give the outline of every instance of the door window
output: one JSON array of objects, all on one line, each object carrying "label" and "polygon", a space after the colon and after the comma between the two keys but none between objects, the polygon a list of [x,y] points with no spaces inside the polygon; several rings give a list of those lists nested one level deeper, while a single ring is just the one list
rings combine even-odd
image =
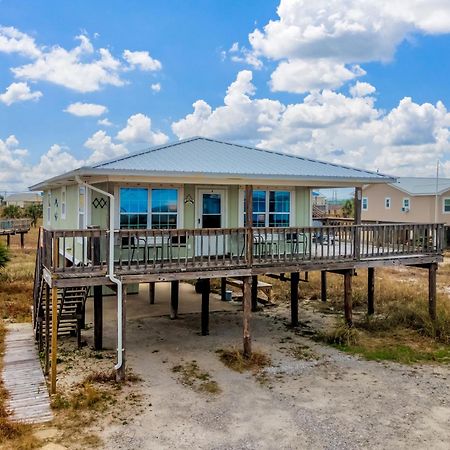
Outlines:
[{"label": "door window", "polygon": [[207,193],[203,193],[202,216],[202,228],[221,228],[221,194]]}]

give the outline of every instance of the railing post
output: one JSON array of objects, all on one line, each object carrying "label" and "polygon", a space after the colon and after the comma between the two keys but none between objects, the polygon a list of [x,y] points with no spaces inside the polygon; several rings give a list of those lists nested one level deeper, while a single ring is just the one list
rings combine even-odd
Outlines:
[{"label": "railing post", "polygon": [[253,186],[249,185],[245,185],[245,200],[246,205],[245,209],[246,225],[246,240],[245,238],[246,246],[246,251],[245,253],[247,266],[251,267],[253,263],[253,227],[252,229],[253,221]]},{"label": "railing post", "polygon": [[361,228],[361,223],[362,201],[362,187],[355,187],[354,208],[354,222],[355,226],[354,233],[354,258],[358,260],[360,259],[360,250]]}]

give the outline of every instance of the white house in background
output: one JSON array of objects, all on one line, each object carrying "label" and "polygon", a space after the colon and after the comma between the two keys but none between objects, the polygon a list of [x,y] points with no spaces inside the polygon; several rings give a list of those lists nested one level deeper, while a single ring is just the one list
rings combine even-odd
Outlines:
[{"label": "white house in background", "polygon": [[38,193],[30,192],[20,193],[8,195],[5,200],[7,206],[13,205],[21,207],[26,207],[33,204],[42,204],[43,200],[42,196]]},{"label": "white house in background", "polygon": [[397,222],[430,223],[434,222],[450,224],[450,179],[444,179],[413,177],[398,178],[394,183],[378,185],[373,184],[363,187],[362,210],[362,220]]}]

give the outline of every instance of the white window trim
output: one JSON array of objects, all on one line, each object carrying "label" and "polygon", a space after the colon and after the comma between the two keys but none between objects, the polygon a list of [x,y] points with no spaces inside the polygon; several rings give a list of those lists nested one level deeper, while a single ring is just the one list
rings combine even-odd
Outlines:
[{"label": "white window trim", "polygon": [[[409,197],[406,197],[402,199],[402,209],[406,209],[406,207],[409,211],[411,208],[411,201]],[[408,203],[408,206],[405,206],[405,201],[409,202]]]},{"label": "white window trim", "polygon": [[61,189],[61,220],[66,220],[67,201],[67,197],[66,186],[62,186]]},{"label": "white window trim", "polygon": [[46,201],[47,199],[47,213],[46,217],[47,225],[50,226],[51,224],[51,191],[48,191]]},{"label": "white window trim", "polygon": [[450,214],[450,211],[445,211],[445,201],[448,200],[450,201],[450,197],[445,197],[443,198],[442,199],[442,213],[445,214]]},{"label": "white window trim", "polygon": [[202,210],[203,206],[202,201],[202,193],[218,193],[222,194],[222,209],[221,213],[222,217],[222,228],[229,228],[228,215],[228,186],[213,186],[215,187],[202,186],[196,187],[195,200],[195,228],[201,228],[202,224],[201,223]]},{"label": "white window trim", "polygon": [[84,209],[82,214],[83,216],[83,220],[82,229],[86,229],[87,227],[87,201],[88,203],[87,196],[88,190],[86,186],[80,185],[78,185],[77,190],[77,223],[79,227],[80,225],[80,189],[83,188],[84,190]]},{"label": "white window trim", "polygon": [[[295,211],[295,195],[296,193],[295,188],[290,188],[266,186],[254,186],[253,189],[255,191],[266,191],[266,225],[268,228],[269,214],[269,191],[284,191],[290,193],[290,206],[289,223],[289,227],[297,226],[294,225],[296,216]],[[239,227],[244,227],[244,207],[245,189],[240,188],[239,193],[239,219],[238,221]],[[310,197],[310,206],[312,203],[312,194]]]},{"label": "white window trim", "polygon": [[[389,209],[391,209],[392,201],[391,197],[385,197],[384,203],[385,209],[391,210]],[[389,206],[387,206],[387,201],[389,202]]]},{"label": "white window trim", "polygon": [[[361,209],[364,211],[368,211],[369,207],[368,197],[362,197],[361,202]],[[366,202],[366,207],[364,207],[364,199]]]},{"label": "white window trim", "polygon": [[183,221],[184,219],[183,215],[184,205],[184,190],[182,186],[175,186],[153,185],[148,185],[148,217],[147,222],[149,229],[151,229],[152,217],[152,213],[151,209],[152,203],[152,189],[173,189],[177,190],[177,223],[176,228],[178,229],[182,228]]}]

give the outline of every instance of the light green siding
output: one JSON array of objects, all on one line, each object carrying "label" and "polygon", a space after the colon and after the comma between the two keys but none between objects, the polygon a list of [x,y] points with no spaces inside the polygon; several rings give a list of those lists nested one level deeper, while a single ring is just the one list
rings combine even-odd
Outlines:
[{"label": "light green siding", "polygon": [[235,228],[239,226],[239,190],[238,186],[230,186],[228,190],[228,209],[227,213],[228,221],[228,228]]},{"label": "light green siding", "polygon": [[[51,189],[51,206],[50,223],[47,223],[47,211],[48,191],[44,191],[44,226],[54,229],[78,229],[78,197],[79,189],[78,185],[68,185],[66,189],[66,215],[65,220],[61,214],[61,188]],[[89,219],[87,223],[104,229],[108,228],[109,210],[109,200],[107,196],[96,192],[91,192],[86,198],[86,206]],[[184,198],[180,199],[180,206],[183,210],[183,220],[180,224],[180,228],[196,228],[196,212],[198,199],[197,194],[199,189],[207,189],[207,186],[199,185],[184,185],[182,190]],[[309,226],[311,222],[311,189],[303,187],[297,187],[292,189],[294,194],[294,214],[291,226]],[[243,198],[237,185],[226,186],[227,194],[226,212],[227,222],[224,226],[232,228],[237,227],[243,222],[239,220],[239,212],[244,207],[240,203]],[[108,192],[114,192],[113,186],[106,183],[97,185],[99,188]],[[194,200],[194,204],[184,203],[184,199],[189,196]],[[224,189],[221,185],[216,189]],[[117,198],[117,209],[119,206]]]},{"label": "light green siding", "polygon": [[311,190],[308,188],[300,187],[296,187],[295,192],[295,224],[292,226],[306,227],[311,225]]},{"label": "light green siding", "polygon": [[[78,185],[70,185],[65,187],[66,189],[66,213],[64,218],[63,216],[62,209],[62,189],[60,188],[53,189],[44,192],[43,215],[43,222],[46,227],[53,229],[78,229]],[[50,194],[50,223],[47,219],[48,215],[48,210],[49,192]]]},{"label": "light green siding", "polygon": [[194,204],[189,203],[189,204],[184,203],[184,199],[182,199],[182,203],[184,206],[184,224],[181,224],[181,228],[185,228],[190,229],[195,228],[195,224],[196,192],[196,185],[184,185],[184,194],[185,198],[189,196],[194,200]]},{"label": "light green siding", "polygon": [[[109,198],[105,195],[98,192],[92,191],[90,195],[90,225],[100,227],[101,229],[105,229],[109,228]],[[109,192],[109,188],[107,183],[103,183],[101,184],[97,184],[96,187],[104,191]]]}]

